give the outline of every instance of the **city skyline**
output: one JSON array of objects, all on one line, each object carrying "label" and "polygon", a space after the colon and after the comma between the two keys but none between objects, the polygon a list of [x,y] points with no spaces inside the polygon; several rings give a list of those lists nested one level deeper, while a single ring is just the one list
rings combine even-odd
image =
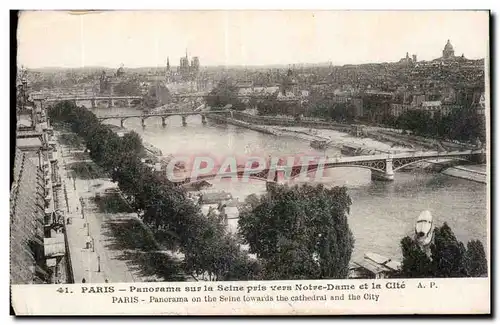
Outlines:
[{"label": "city skyline", "polygon": [[19,20],[18,35],[18,64],[33,69],[52,67],[73,68],[97,66],[112,67],[123,65],[129,68],[152,67],[164,67],[169,56],[171,66],[178,66],[180,57],[186,56],[186,48],[190,57],[199,56],[201,66],[256,66],[330,62],[334,65],[396,62],[408,53],[417,55],[418,61],[429,61],[439,57],[448,39],[453,43],[456,57],[463,54],[470,59],[486,58],[488,54],[489,19],[487,11],[416,11],[412,12],[358,11],[146,11],[98,12],[90,14],[70,14],[66,12],[38,12],[24,12]]}]

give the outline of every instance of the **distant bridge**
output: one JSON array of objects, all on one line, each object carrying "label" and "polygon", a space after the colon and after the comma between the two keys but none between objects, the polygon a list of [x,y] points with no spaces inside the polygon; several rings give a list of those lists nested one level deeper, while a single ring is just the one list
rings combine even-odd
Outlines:
[{"label": "distant bridge", "polygon": [[90,101],[92,108],[95,108],[98,101],[103,101],[108,103],[108,107],[112,107],[115,106],[115,101],[117,100],[126,101],[127,106],[131,105],[132,101],[137,100],[142,102],[143,98],[142,96],[82,96],[74,95],[76,96],[71,96],[49,97],[43,99],[45,102],[50,103],[65,101],[71,101],[76,103],[80,101]]},{"label": "distant bridge", "polygon": [[293,179],[300,175],[306,175],[315,171],[340,167],[346,167],[365,168],[371,170],[372,180],[394,181],[394,173],[399,170],[413,164],[431,159],[444,159],[448,158],[452,160],[472,162],[484,162],[486,158],[485,150],[469,150],[467,151],[441,152],[408,152],[393,154],[384,154],[363,156],[328,158],[321,162],[298,163],[291,166],[283,166],[281,165],[273,167],[267,166],[264,169],[253,172],[246,171],[240,167],[236,172],[230,171],[224,171],[220,172],[216,169],[211,172],[199,175],[194,179],[190,177],[176,181],[176,183],[180,185],[218,178],[225,178],[237,176],[239,178],[246,175],[250,178],[257,179],[269,182],[278,182],[278,172],[284,172],[288,179]]},{"label": "distant bridge", "polygon": [[112,119],[119,119],[122,127],[124,126],[124,121],[130,118],[140,118],[142,126],[145,126],[145,119],[152,117],[161,117],[163,126],[166,126],[166,118],[173,116],[182,116],[182,125],[187,125],[186,117],[192,115],[201,115],[203,124],[207,123],[206,122],[206,115],[213,113],[231,113],[231,110],[214,110],[210,111],[201,111],[179,112],[163,112],[144,114],[131,114],[123,115],[125,114],[113,115],[100,116],[97,118],[101,121]]},{"label": "distant bridge", "polygon": [[[248,99],[252,98],[259,99],[264,99],[274,95],[271,93],[252,93],[250,94],[237,94],[230,97],[234,97],[242,99]],[[210,94],[209,92],[201,92],[199,93],[194,93],[176,94],[172,94],[171,97],[175,99],[184,98],[204,98],[211,95]],[[288,98],[281,98],[282,101],[298,101],[302,98],[295,97],[292,97]],[[212,96],[217,97],[217,94]]]}]

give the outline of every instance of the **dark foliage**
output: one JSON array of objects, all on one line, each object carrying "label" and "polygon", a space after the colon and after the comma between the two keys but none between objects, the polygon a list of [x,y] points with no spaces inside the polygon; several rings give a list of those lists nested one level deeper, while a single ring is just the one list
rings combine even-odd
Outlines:
[{"label": "dark foliage", "polygon": [[347,217],[351,201],[345,188],[338,187],[327,189],[321,185],[315,186],[304,185],[292,187],[280,186],[271,188],[267,194],[260,197],[252,196],[247,199],[248,208],[240,216],[239,225],[241,234],[249,245],[252,253],[256,253],[264,262],[264,275],[266,279],[309,279],[332,278],[346,278],[348,274],[348,267],[354,243],[354,239],[348,224]]},{"label": "dark foliage", "polygon": [[474,240],[469,242],[466,249],[463,243],[458,241],[448,224],[444,223],[442,227],[437,227],[434,231],[434,236],[433,241],[430,245],[429,255],[427,254],[409,237],[403,238],[401,242],[403,257],[401,276],[410,278],[455,277],[482,277],[487,276],[487,263],[485,251],[483,246],[480,241]]}]

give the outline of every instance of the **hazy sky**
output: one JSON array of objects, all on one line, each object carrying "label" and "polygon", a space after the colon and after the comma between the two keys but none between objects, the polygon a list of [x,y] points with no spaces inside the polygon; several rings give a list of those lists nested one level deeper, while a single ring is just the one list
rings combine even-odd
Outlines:
[{"label": "hazy sky", "polygon": [[407,53],[417,55],[419,60],[428,60],[440,57],[446,41],[450,39],[458,56],[464,53],[467,58],[486,58],[488,50],[488,12],[444,11],[385,12],[381,11],[362,12],[358,11],[113,11],[86,14],[70,14],[66,12],[24,12],[20,19],[18,33],[18,53],[19,63],[29,68],[54,66],[67,67],[96,66],[116,67],[123,63],[126,67],[164,66],[169,55],[171,65],[178,65],[179,59],[188,50],[189,56],[199,55],[201,65],[247,65],[328,62],[339,64],[397,61]]}]

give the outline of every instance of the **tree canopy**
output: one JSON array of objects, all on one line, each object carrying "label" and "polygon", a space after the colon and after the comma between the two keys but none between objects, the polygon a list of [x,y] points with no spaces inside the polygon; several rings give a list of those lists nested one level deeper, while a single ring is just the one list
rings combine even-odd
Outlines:
[{"label": "tree canopy", "polygon": [[268,193],[259,198],[252,196],[247,199],[248,208],[241,213],[239,223],[240,232],[245,241],[250,247],[250,252],[254,253],[263,260],[264,275],[265,279],[309,279],[332,278],[346,278],[348,274],[348,267],[354,244],[354,239],[348,224],[347,216],[351,202],[345,187],[336,187],[328,189],[323,186],[302,185],[293,187],[279,186],[270,188]]},{"label": "tree canopy", "polygon": [[123,96],[134,96],[141,95],[141,89],[139,81],[134,79],[128,79],[130,80],[125,80],[120,82],[114,86],[113,90],[115,94]]},{"label": "tree canopy", "polygon": [[437,113],[432,116],[429,112],[420,110],[411,110],[404,112],[397,118],[390,115],[385,115],[382,122],[389,126],[411,131],[418,135],[434,136],[451,139],[466,141],[474,141],[478,139],[484,143],[486,140],[486,122],[484,116],[480,116],[476,111],[467,109],[458,109],[443,117]]},{"label": "tree canopy", "polygon": [[220,81],[218,85],[210,91],[210,92],[205,98],[207,105],[215,109],[219,109],[227,105],[232,105],[232,109],[241,110],[245,109],[245,106],[239,98],[237,97],[238,93],[238,88],[234,85],[228,80],[225,79]]},{"label": "tree canopy", "polygon": [[434,230],[433,241],[430,245],[429,255],[425,253],[416,243],[413,239],[407,236],[401,240],[401,245],[403,256],[401,276],[410,278],[451,277],[482,277],[487,276],[487,262],[484,248],[480,241],[474,239],[468,243],[466,249],[463,243],[458,240],[447,223],[445,223],[440,227],[438,227]]}]

